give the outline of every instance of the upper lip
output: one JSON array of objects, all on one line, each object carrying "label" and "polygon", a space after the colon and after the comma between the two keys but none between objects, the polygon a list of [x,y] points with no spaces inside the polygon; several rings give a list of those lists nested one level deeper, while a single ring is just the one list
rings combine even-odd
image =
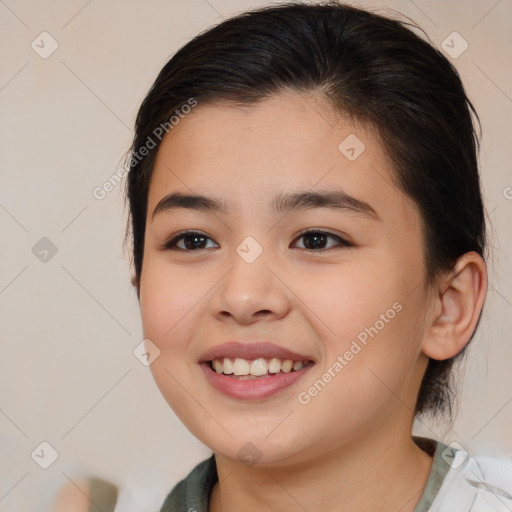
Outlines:
[{"label": "upper lip", "polygon": [[267,341],[253,342],[245,342],[231,341],[213,347],[209,349],[200,356],[200,362],[210,361],[216,358],[228,357],[233,358],[241,358],[251,360],[259,358],[270,358],[274,357],[283,360],[288,359],[296,361],[300,361],[309,360],[314,361],[311,356],[300,354]]}]

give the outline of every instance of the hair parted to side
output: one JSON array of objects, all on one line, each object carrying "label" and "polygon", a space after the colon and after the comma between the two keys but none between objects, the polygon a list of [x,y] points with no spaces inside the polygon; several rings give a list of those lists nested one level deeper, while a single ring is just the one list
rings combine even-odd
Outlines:
[{"label": "hair parted to side", "polygon": [[[244,12],[204,31],[178,50],[162,69],[144,100],[136,117],[135,134],[131,148],[126,193],[129,203],[127,237],[131,235],[135,275],[132,281],[138,293],[143,259],[145,229],[150,178],[161,139],[153,136],[156,128],[169,125],[171,116],[193,100],[200,106],[213,102],[231,102],[235,105],[252,105],[274,94],[289,90],[304,93],[320,93],[335,110],[371,128],[378,136],[392,163],[397,185],[417,206],[422,218],[425,249],[425,286],[431,287],[442,272],[452,270],[458,258],[466,252],[474,251],[483,257],[486,245],[486,230],[477,159],[480,144],[471,119],[471,110],[479,122],[478,116],[464,89],[457,71],[435,47],[414,33],[412,29],[421,29],[411,22],[400,21],[333,0],[315,4],[289,2]],[[452,414],[451,370],[455,360],[463,355],[463,351],[454,358],[442,361],[430,360],[420,388],[415,413]],[[148,151],[149,137],[155,142]]]}]

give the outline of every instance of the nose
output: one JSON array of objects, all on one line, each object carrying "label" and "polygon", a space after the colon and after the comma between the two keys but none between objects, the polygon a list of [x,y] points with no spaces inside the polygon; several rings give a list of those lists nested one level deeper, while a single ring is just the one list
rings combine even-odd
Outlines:
[{"label": "nose", "polygon": [[290,291],[279,276],[278,265],[272,265],[269,260],[273,257],[268,251],[264,251],[253,261],[244,257],[243,253],[233,252],[227,263],[229,269],[214,289],[210,305],[212,313],[219,319],[223,321],[231,321],[241,324],[250,324],[264,320],[269,321],[282,318],[289,312],[291,303]]}]

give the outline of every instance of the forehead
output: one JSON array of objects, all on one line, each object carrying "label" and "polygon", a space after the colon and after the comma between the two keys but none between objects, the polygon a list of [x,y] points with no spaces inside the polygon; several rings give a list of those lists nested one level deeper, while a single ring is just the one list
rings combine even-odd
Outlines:
[{"label": "forehead", "polygon": [[268,209],[277,193],[294,191],[339,189],[370,204],[381,216],[407,223],[412,222],[411,211],[416,207],[396,185],[391,163],[375,132],[371,129],[333,110],[329,103],[317,95],[288,92],[273,96],[254,104],[242,107],[227,103],[198,104],[191,113],[183,117],[163,139],[157,154],[150,185],[148,205],[149,216],[163,196],[174,190],[186,193],[198,193],[223,198],[232,211],[247,209],[254,211],[258,204]]}]

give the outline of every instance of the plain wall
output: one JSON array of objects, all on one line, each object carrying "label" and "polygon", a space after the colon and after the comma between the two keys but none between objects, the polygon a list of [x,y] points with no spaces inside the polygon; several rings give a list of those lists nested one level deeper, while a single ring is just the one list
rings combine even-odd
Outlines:
[{"label": "plain wall", "polygon": [[[172,486],[211,453],[181,425],[160,394],[148,370],[132,353],[143,338],[137,299],[130,283],[129,257],[122,247],[127,214],[123,199],[124,182],[100,200],[92,194],[117,170],[130,144],[137,108],[162,66],[178,48],[203,29],[239,11],[271,3],[253,0],[189,0],[23,1],[0,2],[0,104],[1,120],[0,143],[1,172],[0,193],[1,258],[0,273],[1,348],[0,371],[0,511],[26,512],[47,510],[58,488],[81,476],[93,475],[107,479],[123,489],[124,511],[157,510]],[[359,6],[393,8],[418,22],[437,47],[455,30],[469,43],[467,50],[453,61],[482,120],[481,169],[493,257],[489,262],[489,290],[483,317],[464,366],[459,413],[451,430],[429,421],[416,422],[415,432],[448,442],[455,441],[474,453],[512,456],[512,373],[509,366],[512,359],[512,298],[511,283],[512,147],[510,124],[512,113],[512,29],[512,3],[508,1],[364,1]],[[58,459],[47,469],[42,469],[30,455],[45,440],[58,452]],[[40,52],[52,48],[48,36],[37,37],[45,30],[58,42],[58,49],[44,60],[30,45],[35,40]]]}]

